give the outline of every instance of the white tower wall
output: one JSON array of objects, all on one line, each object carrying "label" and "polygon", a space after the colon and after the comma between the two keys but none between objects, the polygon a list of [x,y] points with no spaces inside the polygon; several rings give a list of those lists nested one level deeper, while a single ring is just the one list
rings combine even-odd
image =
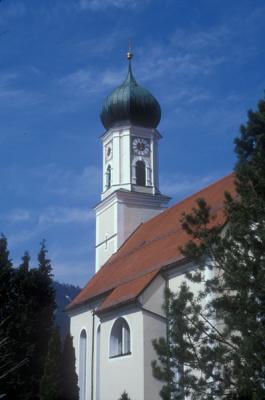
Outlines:
[{"label": "white tower wall", "polygon": [[[103,190],[101,196],[101,202],[95,207],[96,215],[96,271],[104,264],[113,253],[115,253],[128,237],[139,225],[161,212],[166,208],[169,198],[160,194],[159,190],[158,171],[158,141],[161,137],[157,130],[137,127],[133,126],[124,126],[117,128],[113,128],[108,131],[102,136],[103,152]],[[136,178],[136,166],[138,161],[144,162],[145,168],[145,185],[138,185]],[[144,155],[140,150],[137,154],[134,143],[138,140],[144,140],[149,147]]]}]

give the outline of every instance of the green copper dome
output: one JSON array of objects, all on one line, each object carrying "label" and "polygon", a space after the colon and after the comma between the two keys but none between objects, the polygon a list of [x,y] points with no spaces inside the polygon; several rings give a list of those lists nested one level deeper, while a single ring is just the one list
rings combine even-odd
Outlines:
[{"label": "green copper dome", "polygon": [[159,103],[149,91],[138,84],[133,76],[130,59],[132,58],[132,54],[128,53],[129,64],[128,73],[125,81],[108,96],[104,102],[100,116],[102,123],[106,129],[128,123],[147,128],[156,128],[160,122],[161,116],[161,111]]}]

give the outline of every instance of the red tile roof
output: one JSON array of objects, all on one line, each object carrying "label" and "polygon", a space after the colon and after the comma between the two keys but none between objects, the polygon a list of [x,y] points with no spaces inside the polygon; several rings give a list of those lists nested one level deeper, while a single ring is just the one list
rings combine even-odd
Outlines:
[{"label": "red tile roof", "polygon": [[234,175],[232,174],[221,179],[200,191],[171,207],[138,227],[134,233],[129,237],[116,253],[112,255],[109,259],[70,304],[67,309],[72,309],[80,305],[88,302],[98,296],[105,294],[106,296],[98,311],[102,311],[118,305],[136,299],[139,295],[150,283],[163,267],[183,259],[179,247],[184,245],[190,239],[186,232],[182,229],[180,221],[184,212],[190,212],[195,205],[198,198],[204,198],[212,208],[212,212],[216,216],[215,221],[216,224],[225,224],[225,217],[223,208],[224,194],[225,190],[235,195]]}]

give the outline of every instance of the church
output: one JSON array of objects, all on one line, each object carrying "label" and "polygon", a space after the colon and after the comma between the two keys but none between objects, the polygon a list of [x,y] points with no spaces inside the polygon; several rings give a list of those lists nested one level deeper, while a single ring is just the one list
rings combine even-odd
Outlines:
[{"label": "church", "polygon": [[183,212],[189,212],[195,205],[197,199],[202,197],[211,205],[217,223],[224,223],[223,200],[225,191],[234,192],[233,175],[226,176],[197,193],[168,208],[169,197],[159,191],[159,164],[158,159],[159,141],[162,137],[157,129],[161,116],[160,105],[151,93],[136,82],[132,70],[132,53],[128,52],[128,73],[125,81],[106,98],[100,116],[105,132],[102,136],[103,171],[101,201],[95,206],[96,220],[96,248],[95,274],[68,307],[68,313],[71,319],[71,333],[74,343],[80,391],[80,400],[118,400],[123,392],[127,392],[131,400],[159,400],[162,384],[152,376],[151,361],[157,358],[151,340],[166,335],[166,319],[162,308],[164,291],[167,286],[173,291],[177,290],[184,278],[185,272],[192,268],[179,250],[189,239],[180,222]]}]

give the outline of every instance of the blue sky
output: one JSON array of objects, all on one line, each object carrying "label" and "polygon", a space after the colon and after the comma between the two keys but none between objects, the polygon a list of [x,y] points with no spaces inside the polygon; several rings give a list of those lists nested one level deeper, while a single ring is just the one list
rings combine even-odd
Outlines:
[{"label": "blue sky", "polygon": [[171,196],[175,202],[229,172],[234,166],[233,140],[241,123],[246,122],[246,109],[255,108],[257,102],[263,95],[265,87],[264,67],[265,63],[265,5],[263,0],[57,0],[1,0],[0,7],[0,229],[7,237],[14,264],[18,263],[24,251],[29,249],[34,266],[40,241],[46,239],[56,278],[62,282],[84,285],[94,271],[94,246],[95,238],[93,205],[98,202],[101,188],[101,146],[99,137],[104,131],[99,119],[100,108],[106,95],[125,78],[127,67],[126,54],[128,39],[132,40],[134,53],[133,68],[136,79],[151,91],[161,103],[162,117],[159,129],[163,136],[160,145],[160,179],[162,192]]}]

